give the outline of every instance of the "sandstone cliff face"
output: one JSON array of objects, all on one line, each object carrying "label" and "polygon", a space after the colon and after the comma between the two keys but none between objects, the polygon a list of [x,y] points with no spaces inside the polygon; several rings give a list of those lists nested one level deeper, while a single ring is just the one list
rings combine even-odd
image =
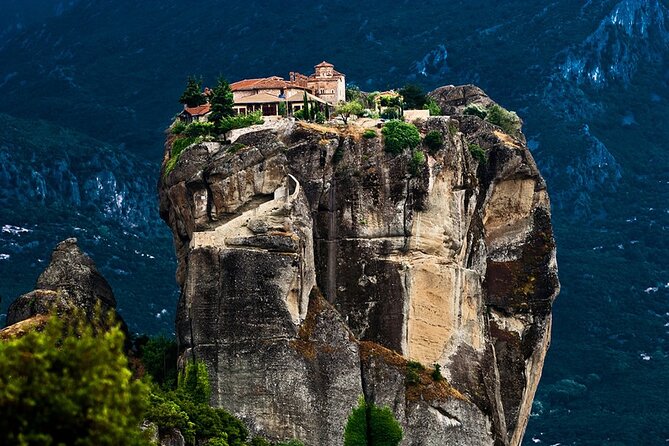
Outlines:
[{"label": "sandstone cliff face", "polygon": [[[418,173],[409,174],[409,154],[395,156],[385,153],[381,137],[365,139],[358,127],[336,128],[285,121],[235,132],[227,143],[203,143],[185,150],[173,171],[160,177],[161,215],[173,231],[178,260],[177,279],[182,288],[176,327],[183,360],[194,357],[209,364],[214,403],[235,412],[255,431],[275,439],[298,437],[308,445],[340,445],[348,413],[361,395],[373,403],[390,407],[404,427],[406,445],[479,444],[520,444],[550,338],[551,305],[559,289],[548,197],[544,183],[524,142],[475,117],[458,114],[468,102],[492,103],[481,90],[469,86],[445,87],[432,93],[448,116],[434,117],[418,124],[421,131],[439,130],[444,136],[444,147],[432,154]],[[446,382],[433,382],[427,374],[417,385],[406,382],[406,360],[419,361],[428,368],[440,363]],[[474,142],[485,148],[488,162],[478,163],[467,149]]]}]

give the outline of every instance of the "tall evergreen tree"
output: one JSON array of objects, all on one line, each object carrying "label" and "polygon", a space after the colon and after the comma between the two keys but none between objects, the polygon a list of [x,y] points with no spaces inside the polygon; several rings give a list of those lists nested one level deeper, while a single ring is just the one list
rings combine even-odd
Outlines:
[{"label": "tall evergreen tree", "polygon": [[308,121],[312,119],[311,118],[309,108],[309,104],[307,94],[305,90],[303,98],[303,115],[304,119]]},{"label": "tall evergreen tree", "polygon": [[218,78],[216,87],[214,88],[210,99],[211,109],[211,113],[208,120],[216,124],[220,122],[222,118],[232,116],[234,103],[233,94],[227,81],[222,76]]},{"label": "tall evergreen tree", "polygon": [[194,76],[189,76],[187,82],[186,88],[179,99],[179,102],[189,107],[194,107],[205,104],[207,100],[205,96],[202,91],[202,80],[197,80]]}]

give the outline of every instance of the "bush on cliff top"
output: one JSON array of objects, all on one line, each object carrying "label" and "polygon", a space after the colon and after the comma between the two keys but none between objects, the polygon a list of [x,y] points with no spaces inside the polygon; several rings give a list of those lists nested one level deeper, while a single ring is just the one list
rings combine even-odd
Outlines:
[{"label": "bush on cliff top", "polygon": [[406,149],[412,149],[416,147],[420,144],[420,135],[417,128],[412,124],[394,120],[386,123],[382,129],[382,133],[384,137],[385,150],[396,155],[401,153]]}]

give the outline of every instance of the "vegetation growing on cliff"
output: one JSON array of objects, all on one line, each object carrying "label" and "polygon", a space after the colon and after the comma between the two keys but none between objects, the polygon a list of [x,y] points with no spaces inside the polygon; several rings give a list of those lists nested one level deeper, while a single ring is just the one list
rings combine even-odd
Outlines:
[{"label": "vegetation growing on cliff", "polygon": [[382,129],[382,133],[384,137],[384,142],[386,151],[395,155],[402,153],[406,149],[412,149],[416,147],[420,144],[420,134],[417,128],[412,124],[396,120],[387,122]]},{"label": "vegetation growing on cliff", "polygon": [[344,446],[397,446],[403,438],[403,433],[401,427],[388,407],[381,408],[371,403],[367,402],[361,397],[359,401],[359,405],[349,415],[344,434]]},{"label": "vegetation growing on cliff", "polygon": [[463,109],[463,114],[476,116],[498,126],[506,133],[510,135],[515,136],[521,132],[522,122],[517,114],[504,108],[497,104],[493,104],[486,108],[478,104],[470,104]]}]

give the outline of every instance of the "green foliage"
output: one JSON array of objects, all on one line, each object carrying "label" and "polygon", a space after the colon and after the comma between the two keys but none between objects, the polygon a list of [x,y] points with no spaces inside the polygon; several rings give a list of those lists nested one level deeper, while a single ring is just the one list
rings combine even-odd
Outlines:
[{"label": "green foliage", "polygon": [[371,403],[367,403],[362,397],[358,405],[349,415],[344,434],[344,446],[397,446],[402,439],[403,435],[401,427],[388,407],[381,408]]},{"label": "green foliage", "polygon": [[165,388],[173,388],[177,382],[177,371],[176,367],[177,359],[177,347],[175,339],[162,336],[147,338],[140,347],[140,357],[146,371],[153,379],[155,383]]},{"label": "green foliage", "polygon": [[227,81],[223,77],[219,77],[216,86],[213,90],[210,100],[211,108],[211,113],[209,116],[209,121],[218,124],[224,117],[228,117],[234,114],[233,109],[234,103],[233,94]]},{"label": "green foliage", "polygon": [[299,109],[301,110],[298,110],[293,113],[293,117],[298,120],[306,120],[305,115],[305,113],[303,109]]},{"label": "green foliage", "polygon": [[374,108],[374,95],[361,91],[359,87],[355,86],[350,86],[346,88],[346,101],[356,101],[362,104],[364,108]]},{"label": "green foliage", "polygon": [[398,91],[403,98],[404,104],[404,109],[422,109],[426,104],[427,98],[423,90],[420,86],[413,84],[408,84]]},{"label": "green foliage", "polygon": [[215,438],[211,439],[204,444],[207,446],[229,446],[229,443],[228,443],[226,438],[220,437]]},{"label": "green foliage", "polygon": [[188,137],[211,136],[215,132],[215,128],[214,123],[210,122],[204,122],[194,121],[186,126],[182,134]]},{"label": "green foliage", "polygon": [[175,121],[177,122],[174,122],[170,129],[170,133],[175,134],[173,135],[178,135],[184,132],[186,128],[186,124],[184,122],[180,121]]},{"label": "green foliage", "polygon": [[261,111],[257,111],[255,112],[244,115],[231,116],[222,118],[216,127],[217,133],[224,134],[234,129],[245,128],[254,125],[264,124]]},{"label": "green foliage", "polygon": [[439,364],[434,364],[434,369],[432,373],[431,374],[433,380],[439,382],[437,381],[442,381],[444,378],[442,374],[441,373],[441,365]]},{"label": "green foliage", "polygon": [[444,139],[442,133],[438,131],[434,130],[429,132],[428,132],[423,141],[425,145],[428,149],[430,153],[434,153],[443,147]]},{"label": "green foliage", "polygon": [[414,150],[412,156],[411,160],[409,164],[409,169],[410,173],[414,176],[419,176],[423,168],[426,164],[426,157],[423,151],[419,150]]},{"label": "green foliage", "polygon": [[366,129],[363,133],[363,137],[367,139],[370,139],[375,138],[378,136],[375,130],[371,129]]},{"label": "green foliage", "polygon": [[278,114],[281,116],[286,117],[287,115],[287,107],[286,103],[282,101],[283,102],[279,102],[278,109]]},{"label": "green foliage", "polygon": [[423,107],[423,109],[425,109],[429,110],[430,116],[440,116],[442,113],[441,109],[434,99],[432,98],[427,98],[426,102]]},{"label": "green foliage", "polygon": [[272,446],[272,445],[269,441],[264,438],[260,437],[254,437],[250,443],[249,446]]},{"label": "green foliage", "polygon": [[210,392],[210,386],[208,374],[206,366],[203,362],[196,361],[187,363],[184,372],[179,374],[178,379],[178,385],[177,390],[188,397],[188,399],[194,403],[208,403]]},{"label": "green foliage", "polygon": [[308,121],[312,118],[309,107],[308,97],[306,92],[305,90],[303,97],[303,106],[302,110],[304,119]]},{"label": "green foliage", "polygon": [[522,124],[520,119],[516,113],[505,109],[497,104],[494,104],[487,108],[487,115],[485,119],[489,122],[500,127],[504,132],[511,135],[515,135],[520,132]]},{"label": "green foliage", "polygon": [[469,115],[476,116],[484,120],[489,112],[484,107],[479,104],[472,103],[466,106],[463,111],[463,115]]},{"label": "green foliage", "polygon": [[174,168],[179,160],[181,155],[185,149],[194,144],[201,142],[204,139],[201,137],[184,137],[175,139],[172,143],[170,159],[166,162],[165,171],[165,175],[169,174]]},{"label": "green foliage", "polygon": [[349,117],[353,115],[357,116],[361,116],[364,112],[363,105],[359,102],[354,100],[354,101],[345,102],[335,107],[335,114],[339,116],[343,119],[345,125],[346,123],[347,125]]},{"label": "green foliage", "polygon": [[415,385],[420,383],[420,372],[424,371],[425,367],[421,364],[415,361],[410,361],[407,363],[406,374],[406,383],[409,385]]},{"label": "green foliage", "polygon": [[315,117],[314,119],[316,123],[322,124],[325,123],[326,118],[325,117],[324,113],[320,111],[318,111],[317,113],[316,111]]},{"label": "green foliage", "polygon": [[401,96],[394,95],[388,94],[383,94],[378,97],[378,101],[381,107],[391,107],[402,108],[402,100]]},{"label": "green foliage", "polygon": [[387,107],[380,113],[380,117],[384,119],[392,120],[396,119],[400,119],[401,115],[401,110],[397,107]]},{"label": "green foliage", "polygon": [[289,440],[291,441],[284,442],[280,442],[275,445],[277,446],[304,446],[304,445],[301,441],[297,440]]},{"label": "green foliage", "polygon": [[201,85],[202,83],[201,79],[199,80],[192,76],[188,76],[187,85],[184,91],[178,101],[188,107],[195,107],[206,103],[206,98],[203,93]]},{"label": "green foliage", "polygon": [[79,315],[64,321],[54,316],[50,318],[42,331],[30,331],[22,337],[0,341],[0,445],[75,445],[79,446],[108,445],[147,445],[148,441],[139,428],[147,400],[147,385],[132,379],[124,349],[124,334],[117,325],[106,331],[96,331]]},{"label": "green foliage", "polygon": [[180,375],[177,388],[173,391],[163,390],[154,385],[150,397],[150,408],[147,413],[146,418],[157,425],[161,433],[168,428],[176,428],[180,430],[189,444],[201,443],[234,446],[246,446],[246,440],[248,436],[248,430],[241,421],[222,409],[209,407],[210,388],[207,370],[203,362],[188,362],[185,369]]},{"label": "green foliage", "polygon": [[386,123],[382,129],[382,133],[384,137],[385,150],[393,154],[398,154],[407,149],[412,149],[420,144],[420,135],[417,128],[412,124],[394,120]]},{"label": "green foliage", "polygon": [[485,150],[479,145],[475,143],[470,143],[468,147],[469,150],[471,154],[478,162],[482,164],[486,162],[487,158]]},{"label": "green foliage", "polygon": [[185,149],[191,145],[202,141],[202,138],[198,137],[185,137],[183,138],[179,138],[174,140],[172,144],[171,152],[171,156],[174,157],[180,155]]}]

